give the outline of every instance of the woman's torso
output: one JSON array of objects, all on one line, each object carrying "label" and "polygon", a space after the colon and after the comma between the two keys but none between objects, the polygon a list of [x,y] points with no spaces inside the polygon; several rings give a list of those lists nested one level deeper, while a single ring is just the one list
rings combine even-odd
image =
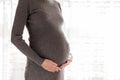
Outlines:
[{"label": "woman's torso", "polygon": [[50,0],[29,0],[29,14],[27,22],[27,26],[30,36],[29,41],[30,39],[30,45],[32,49],[38,53],[38,55],[44,58],[46,58],[50,59],[54,61],[60,65],[65,62],[68,56],[69,51],[69,47],[64,35],[61,29],[61,27],[63,23],[63,21],[64,21],[62,16],[60,7],[59,6],[58,2],[57,2],[53,0],[49,1]]}]

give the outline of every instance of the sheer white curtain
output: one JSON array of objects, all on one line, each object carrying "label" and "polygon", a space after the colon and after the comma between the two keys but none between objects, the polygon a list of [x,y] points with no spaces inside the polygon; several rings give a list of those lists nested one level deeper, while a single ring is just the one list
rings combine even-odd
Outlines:
[{"label": "sheer white curtain", "polygon": [[[119,37],[120,31],[120,14],[120,0],[57,0],[60,1],[65,22],[63,26],[63,30],[69,42],[71,50],[71,52],[73,56],[73,61],[70,66],[66,67],[65,76],[65,80],[120,80],[120,62],[119,64],[120,58],[120,35]],[[24,80],[24,69],[26,61],[26,57],[11,44],[10,39],[11,30],[14,17],[14,15],[18,0],[0,0],[0,80]],[[28,38],[27,40],[28,35],[26,30],[25,28],[24,34],[24,38],[28,43]]]}]

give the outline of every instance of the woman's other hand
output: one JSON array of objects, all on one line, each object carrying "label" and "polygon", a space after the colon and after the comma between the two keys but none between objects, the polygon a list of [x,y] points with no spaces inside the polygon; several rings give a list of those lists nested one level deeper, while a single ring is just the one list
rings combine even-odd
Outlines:
[{"label": "woman's other hand", "polygon": [[61,70],[62,69],[69,65],[72,61],[72,57],[69,57],[65,63],[60,66]]},{"label": "woman's other hand", "polygon": [[50,72],[59,72],[57,71],[61,70],[56,63],[48,59],[45,59],[41,65],[44,69]]}]

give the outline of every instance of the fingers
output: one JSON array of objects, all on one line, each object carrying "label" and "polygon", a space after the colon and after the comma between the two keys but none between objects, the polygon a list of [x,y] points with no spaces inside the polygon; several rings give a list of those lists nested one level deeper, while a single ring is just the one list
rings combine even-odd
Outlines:
[{"label": "fingers", "polygon": [[62,69],[64,68],[68,65],[69,65],[70,62],[68,61],[66,63],[62,64],[63,65],[59,67]]},{"label": "fingers", "polygon": [[72,58],[68,58],[66,63],[63,64],[59,67],[62,69],[69,65],[72,61]]},{"label": "fingers", "polygon": [[52,70],[52,72],[57,72],[61,70],[55,62],[51,61],[50,60],[51,64],[50,70]]},{"label": "fingers", "polygon": [[67,60],[67,61],[72,62],[72,58],[70,56]]},{"label": "fingers", "polygon": [[52,66],[48,69],[52,72],[57,72],[61,70],[60,68],[54,65]]},{"label": "fingers", "polygon": [[62,69],[66,67],[68,65],[66,63],[61,66],[59,67]]},{"label": "fingers", "polygon": [[54,72],[57,72],[61,70],[59,67],[55,66],[54,68]]}]

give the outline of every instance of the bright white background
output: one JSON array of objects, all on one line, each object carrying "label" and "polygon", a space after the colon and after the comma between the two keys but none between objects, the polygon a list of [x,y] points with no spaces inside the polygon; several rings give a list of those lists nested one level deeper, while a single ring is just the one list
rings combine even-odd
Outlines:
[{"label": "bright white background", "polygon": [[[71,65],[67,67],[66,66],[65,76],[65,80],[120,80],[120,28],[120,0],[60,0],[59,2],[61,3],[62,11],[64,18],[65,22],[63,26],[63,30],[65,34],[67,39],[68,39],[73,57],[73,61]],[[15,12],[18,0],[0,0],[0,80],[24,80],[24,69],[26,61],[26,57],[10,43],[11,30]],[[27,31],[25,28],[24,34],[24,38],[28,43],[28,36]]]}]

